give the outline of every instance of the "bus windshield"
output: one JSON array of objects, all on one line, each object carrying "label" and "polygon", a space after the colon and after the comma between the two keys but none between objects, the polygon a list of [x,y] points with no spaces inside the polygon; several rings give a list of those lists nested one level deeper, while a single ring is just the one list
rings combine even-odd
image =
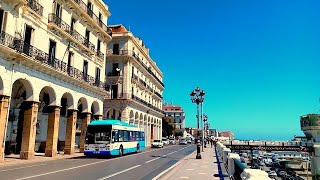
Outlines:
[{"label": "bus windshield", "polygon": [[87,144],[110,144],[111,136],[111,128],[113,128],[109,125],[104,125],[100,126],[101,125],[97,126],[88,126],[87,132],[86,143]]}]

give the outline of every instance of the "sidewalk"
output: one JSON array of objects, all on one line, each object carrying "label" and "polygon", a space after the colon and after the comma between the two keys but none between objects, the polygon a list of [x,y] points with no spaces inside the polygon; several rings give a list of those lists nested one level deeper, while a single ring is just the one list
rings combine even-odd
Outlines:
[{"label": "sidewalk", "polygon": [[5,162],[1,163],[0,164],[0,168],[3,167],[11,166],[16,165],[29,164],[38,162],[49,161],[57,160],[62,159],[67,159],[84,157],[84,154],[79,152],[80,151],[76,151],[75,154],[71,155],[58,154],[54,157],[46,157],[45,158],[44,153],[35,153],[35,155],[34,159],[30,160],[22,160],[20,159],[20,155],[16,154],[6,155],[5,158]]},{"label": "sidewalk", "polygon": [[[229,180],[229,178],[227,177],[219,177],[219,169],[216,156],[215,150],[214,146],[212,149],[210,145],[206,147],[208,148],[204,148],[204,152],[201,152],[202,159],[196,159],[196,151],[177,163],[173,168],[159,178],[161,180],[169,180],[190,179],[206,179]],[[222,164],[220,159],[222,175],[223,174],[226,174],[226,171]]]}]

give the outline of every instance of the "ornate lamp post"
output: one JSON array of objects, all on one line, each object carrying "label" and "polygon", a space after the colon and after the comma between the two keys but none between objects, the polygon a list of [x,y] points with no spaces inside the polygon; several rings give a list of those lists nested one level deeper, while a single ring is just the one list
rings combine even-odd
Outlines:
[{"label": "ornate lamp post", "polygon": [[[197,137],[197,152],[196,159],[201,159],[200,148],[200,129],[199,110],[199,106],[200,104],[202,108],[202,104],[204,100],[205,92],[198,87],[190,93],[190,95],[192,103],[196,103],[197,105],[197,126],[198,130]],[[202,117],[202,112],[201,114],[201,119]]]}]

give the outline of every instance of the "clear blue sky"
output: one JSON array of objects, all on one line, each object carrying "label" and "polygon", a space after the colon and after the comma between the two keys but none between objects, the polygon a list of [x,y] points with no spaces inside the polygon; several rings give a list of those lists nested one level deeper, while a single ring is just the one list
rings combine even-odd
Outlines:
[{"label": "clear blue sky", "polygon": [[191,103],[189,95],[192,89],[198,86],[206,91],[204,110],[208,116],[211,127],[220,130],[230,130],[234,132],[237,139],[290,139],[295,135],[303,135],[299,125],[299,116],[308,113],[316,113],[320,107],[320,13],[319,9],[320,1],[282,0],[243,0],[239,1],[229,0],[200,0],[196,1],[186,0],[170,0],[154,1],[146,0],[128,1],[108,0],[107,3],[112,14],[107,24],[116,24],[121,23],[130,28],[135,35],[141,37],[151,50],[151,55],[163,72],[165,86],[164,97],[166,101],[181,105],[186,112],[186,126],[196,126],[196,105]]}]

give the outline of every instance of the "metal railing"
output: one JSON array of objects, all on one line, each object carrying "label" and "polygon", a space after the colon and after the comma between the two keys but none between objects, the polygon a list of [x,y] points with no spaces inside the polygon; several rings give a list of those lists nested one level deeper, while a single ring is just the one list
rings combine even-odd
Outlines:
[{"label": "metal railing", "polygon": [[112,30],[106,26],[90,8],[88,8],[88,6],[81,0],[73,0],[75,3],[79,5],[81,9],[85,11],[103,30],[111,36],[112,34]]},{"label": "metal railing", "polygon": [[87,74],[86,74],[72,66],[68,66],[67,63],[63,62],[64,61],[59,60],[53,56],[49,56],[49,54],[27,43],[26,43],[21,39],[12,36],[2,31],[0,33],[0,44],[4,46],[8,47],[18,52],[26,55],[36,60],[40,63],[47,65],[63,73],[65,73],[74,78],[88,83],[89,84],[98,87],[102,89],[105,89],[105,83],[101,82],[99,79],[95,79],[95,78]]},{"label": "metal railing", "polygon": [[104,60],[104,53],[103,53],[99,50],[97,50],[96,55],[100,58],[103,63]]},{"label": "metal railing", "polygon": [[154,93],[159,97],[162,99],[162,96],[160,95],[161,94],[155,91]]},{"label": "metal railing", "polygon": [[48,23],[53,23],[64,31],[66,32],[82,44],[88,48],[92,51],[95,52],[95,45],[92,43],[87,39],[75,30],[69,25],[59,17],[55,14],[51,13],[53,14],[49,14],[48,19]]},{"label": "metal railing", "polygon": [[164,88],[164,83],[155,75],[156,74],[152,72],[151,67],[147,67],[143,62],[139,56],[133,51],[125,50],[114,51],[112,50],[108,50],[107,53],[107,55],[132,55],[142,67],[144,67],[146,71],[148,71],[151,76],[153,76]]},{"label": "metal railing", "polygon": [[30,8],[38,14],[42,16],[43,16],[43,6],[42,6],[35,0],[28,0],[28,3],[27,3]]}]

